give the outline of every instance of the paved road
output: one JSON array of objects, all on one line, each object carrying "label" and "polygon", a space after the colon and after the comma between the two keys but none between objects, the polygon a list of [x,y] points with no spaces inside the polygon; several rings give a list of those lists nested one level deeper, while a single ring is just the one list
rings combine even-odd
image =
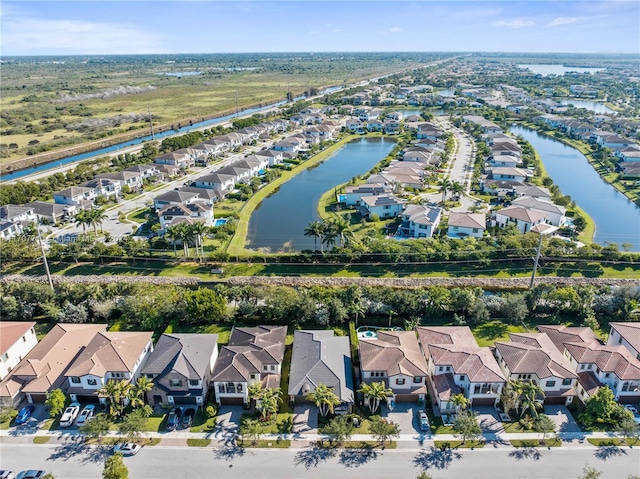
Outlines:
[{"label": "paved road", "polygon": [[[124,459],[131,479],[220,478],[334,478],[414,478],[423,469],[437,478],[510,479],[526,478],[539,479],[562,479],[579,477],[586,462],[603,473],[600,479],[624,479],[633,474],[640,475],[640,449],[619,448],[601,449],[572,447],[551,450],[543,449],[519,450],[487,447],[483,449],[445,452],[432,448],[364,451],[360,450],[331,451],[308,448],[281,450],[254,449],[245,451],[231,448],[201,449],[182,447],[156,447],[145,447],[138,455]],[[64,479],[89,479],[101,477],[104,459],[110,454],[109,449],[76,445],[35,445],[3,443],[0,452],[1,467],[17,471],[29,468],[43,468]]]}]

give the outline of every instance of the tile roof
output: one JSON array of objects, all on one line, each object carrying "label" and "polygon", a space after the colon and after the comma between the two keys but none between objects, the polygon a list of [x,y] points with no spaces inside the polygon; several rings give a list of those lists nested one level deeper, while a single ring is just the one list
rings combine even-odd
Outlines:
[{"label": "tile roof", "polygon": [[546,334],[554,344],[560,353],[564,353],[565,348],[564,343],[572,342],[573,343],[584,343],[589,344],[594,342],[599,343],[599,339],[589,327],[569,327],[565,325],[539,325],[537,329],[542,333]]},{"label": "tile roof", "polygon": [[547,218],[547,214],[542,213],[534,210],[530,210],[523,207],[517,206],[510,206],[503,209],[495,211],[496,216],[498,214],[511,218],[514,218],[528,223],[532,223],[540,221]]},{"label": "tile roof", "polygon": [[612,327],[611,328],[617,331],[621,337],[629,343],[636,351],[640,352],[640,323],[622,322],[612,322],[608,324]]},{"label": "tile roof", "polygon": [[11,321],[0,321],[0,356],[4,355],[9,349],[35,325],[35,322]]},{"label": "tile roof", "polygon": [[362,371],[386,371],[388,377],[401,374],[409,376],[426,376],[428,371],[426,363],[414,331],[379,331],[377,340],[359,340],[359,349]]},{"label": "tile roof", "polygon": [[432,381],[437,394],[440,401],[449,401],[451,397],[456,395],[462,393],[461,388],[456,384],[454,380],[453,374],[449,373],[444,374],[440,374],[433,377]]},{"label": "tile roof", "polygon": [[479,213],[457,212],[451,212],[449,216],[448,226],[453,226],[473,228],[478,228],[484,230],[486,227],[486,218],[484,214]]},{"label": "tile roof", "polygon": [[604,345],[597,343],[586,344],[584,343],[566,343],[565,347],[569,353],[579,363],[586,364],[590,363],[595,364],[602,372],[614,373],[620,380],[640,380],[640,360],[633,356],[630,351],[621,345]]}]

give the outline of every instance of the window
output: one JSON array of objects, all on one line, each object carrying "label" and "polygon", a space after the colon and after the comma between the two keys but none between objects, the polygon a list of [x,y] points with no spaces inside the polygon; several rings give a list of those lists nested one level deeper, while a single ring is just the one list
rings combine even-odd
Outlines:
[{"label": "window", "polygon": [[438,368],[438,372],[443,372],[443,367],[441,366],[439,367]]},{"label": "window", "polygon": [[87,380],[88,385],[92,386],[96,386],[97,384],[97,380],[92,378]]},{"label": "window", "polygon": [[452,229],[454,231],[458,231],[459,229],[459,227],[457,226],[453,226]]},{"label": "window", "polygon": [[170,382],[170,386],[173,387],[178,387],[182,386],[182,381],[179,379],[171,379]]},{"label": "window", "polygon": [[451,370],[450,366],[447,366],[446,368],[446,372],[450,372],[450,368]]},{"label": "window", "polygon": [[149,379],[153,379],[154,377],[154,375],[149,373],[148,372],[145,376]]},{"label": "window", "polygon": [[223,384],[219,384],[218,387],[218,391],[219,393],[223,393],[225,392],[225,388]]},{"label": "window", "polygon": [[416,383],[420,383],[422,382],[422,378],[420,377],[414,377],[413,382]]},{"label": "window", "polygon": [[585,364],[581,364],[580,366],[580,370],[584,370],[586,366]]},{"label": "window", "polygon": [[2,361],[4,362],[8,360],[8,355],[6,352],[3,356],[2,354]]},{"label": "window", "polygon": [[461,381],[465,381],[466,377],[465,375],[460,375],[459,380]]},{"label": "window", "polygon": [[123,373],[117,372],[112,372],[111,375],[112,378],[122,378],[124,377]]},{"label": "window", "polygon": [[404,385],[405,383],[405,378],[399,378],[397,379],[396,380],[396,384],[399,385]]},{"label": "window", "polygon": [[78,377],[72,377],[71,380],[72,383],[75,384],[80,384],[81,382],[80,378]]},{"label": "window", "polygon": [[472,229],[473,233],[478,233],[478,228],[474,228]]},{"label": "window", "polygon": [[610,377],[610,373],[606,373],[605,376],[605,378],[609,378]]},{"label": "window", "polygon": [[548,380],[550,381],[546,381],[545,386],[548,387],[554,387],[555,385],[555,381],[553,380]]},{"label": "window", "polygon": [[276,369],[275,365],[270,365],[270,371],[275,371]]},{"label": "window", "polygon": [[571,385],[572,383],[572,379],[568,378],[563,380],[562,385],[567,386]]},{"label": "window", "polygon": [[189,381],[189,385],[192,386],[196,387],[198,386],[200,381],[199,380],[195,380],[191,379]]},{"label": "window", "polygon": [[23,342],[27,342],[27,340],[26,335],[22,337],[23,341]]}]

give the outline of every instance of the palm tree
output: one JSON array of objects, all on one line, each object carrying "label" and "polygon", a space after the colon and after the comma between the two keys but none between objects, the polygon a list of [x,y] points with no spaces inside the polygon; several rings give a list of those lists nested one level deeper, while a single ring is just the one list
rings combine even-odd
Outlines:
[{"label": "palm tree", "polygon": [[501,400],[505,414],[509,414],[512,409],[517,411],[520,405],[520,398],[522,394],[522,381],[513,379],[509,381],[503,389],[501,396]]},{"label": "palm tree", "polygon": [[106,214],[104,209],[100,208],[101,209],[95,209],[91,210],[89,216],[90,220],[90,224],[94,227],[94,235],[98,236],[97,235],[97,230],[96,228],[98,224],[103,232],[102,226],[103,222],[108,219],[108,215]]},{"label": "palm tree", "polygon": [[465,189],[464,185],[457,181],[455,181],[451,184],[450,191],[452,192],[456,195],[461,195],[464,193]]},{"label": "palm tree", "polygon": [[271,417],[272,415],[277,413],[279,405],[282,401],[280,394],[280,390],[273,388],[264,389],[260,395],[259,402],[256,407],[260,411],[262,420],[267,422]]},{"label": "palm tree", "polygon": [[390,388],[387,388],[384,382],[380,381],[381,382],[373,382],[369,384],[365,383],[362,383],[360,389],[356,392],[363,393],[371,414],[375,414],[382,400],[394,394]]},{"label": "palm tree", "polygon": [[538,385],[531,381],[527,381],[522,384],[522,391],[521,412],[524,413],[524,411],[529,410],[533,418],[538,417],[538,410],[542,406],[538,400],[539,395],[544,398],[544,390]]},{"label": "palm tree", "polygon": [[176,225],[176,231],[183,244],[184,252],[186,257],[190,256],[189,255],[189,242],[193,240],[194,236],[192,233],[190,226],[186,223],[180,223]]},{"label": "palm tree", "polygon": [[247,393],[249,401],[257,401],[261,396],[263,391],[262,386],[260,382],[254,382],[248,386]]},{"label": "palm tree", "polygon": [[203,222],[196,222],[190,226],[191,233],[195,236],[196,242],[196,252],[199,246],[200,248],[200,257],[202,258],[204,257],[203,244],[203,237],[206,232],[208,228]]},{"label": "palm tree", "polygon": [[346,240],[352,236],[350,229],[349,224],[346,220],[342,218],[338,218],[331,222],[332,223],[332,227],[335,233],[338,237],[340,242],[340,246],[343,247],[345,246]]},{"label": "palm tree", "polygon": [[147,392],[152,390],[154,385],[152,380],[145,376],[140,376],[136,381],[135,385],[131,389],[130,397],[131,405],[135,408],[139,406],[143,406],[145,403],[145,397]]},{"label": "palm tree", "polygon": [[314,250],[317,250],[317,239],[322,236],[323,231],[323,227],[322,222],[316,221],[312,221],[307,227],[304,231],[304,236],[314,236]]},{"label": "palm tree", "polygon": [[89,211],[85,210],[81,210],[81,211],[77,213],[74,217],[75,223],[76,221],[76,226],[82,226],[83,228],[83,234],[86,234],[86,228],[89,223],[89,214],[88,216]]},{"label": "palm tree", "polygon": [[98,395],[106,396],[108,400],[108,404],[109,408],[108,413],[111,416],[115,416],[117,399],[119,394],[118,382],[114,380],[109,380],[103,387],[98,390]]},{"label": "palm tree", "polygon": [[450,401],[455,405],[456,409],[456,411],[465,410],[471,403],[469,399],[462,394],[458,394],[451,396]]},{"label": "palm tree", "polygon": [[174,254],[177,258],[177,253],[176,242],[179,238],[179,235],[176,227],[174,226],[168,226],[165,230],[165,232],[164,237],[168,240],[172,242],[174,249]]},{"label": "palm tree", "polygon": [[439,184],[441,188],[442,194],[442,200],[443,206],[446,200],[446,196],[447,192],[451,189],[452,184],[450,180],[446,178],[442,180],[441,180]]},{"label": "palm tree", "polygon": [[318,384],[314,392],[312,392],[307,395],[307,399],[315,404],[319,409],[321,416],[325,417],[329,412],[333,413],[335,406],[338,406],[341,402],[339,397],[333,392],[333,388],[323,384]]},{"label": "palm tree", "polygon": [[327,245],[327,249],[329,250],[330,246],[335,244],[336,230],[333,222],[328,221],[322,223],[321,243]]}]

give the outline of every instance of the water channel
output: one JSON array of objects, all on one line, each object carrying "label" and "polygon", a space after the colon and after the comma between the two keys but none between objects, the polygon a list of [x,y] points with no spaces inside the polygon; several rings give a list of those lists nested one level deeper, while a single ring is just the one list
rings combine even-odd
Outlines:
[{"label": "water channel", "polygon": [[314,249],[314,238],[304,236],[304,231],[310,222],[320,219],[317,213],[317,206],[321,196],[331,188],[349,181],[352,178],[366,173],[386,156],[393,148],[395,141],[383,138],[363,138],[348,143],[335,154],[316,167],[303,171],[285,183],[273,194],[262,202],[251,216],[248,228],[247,247],[252,249],[267,248],[274,253],[281,250],[284,244],[290,241],[294,250]]},{"label": "water channel", "polygon": [[564,195],[569,195],[596,223],[595,241],[600,244],[611,243],[628,243],[632,245],[630,251],[640,251],[640,208],[602,179],[579,151],[556,140],[545,137],[532,130],[516,126],[511,128],[511,133],[521,136],[528,141],[539,154],[548,174],[559,187]]}]

